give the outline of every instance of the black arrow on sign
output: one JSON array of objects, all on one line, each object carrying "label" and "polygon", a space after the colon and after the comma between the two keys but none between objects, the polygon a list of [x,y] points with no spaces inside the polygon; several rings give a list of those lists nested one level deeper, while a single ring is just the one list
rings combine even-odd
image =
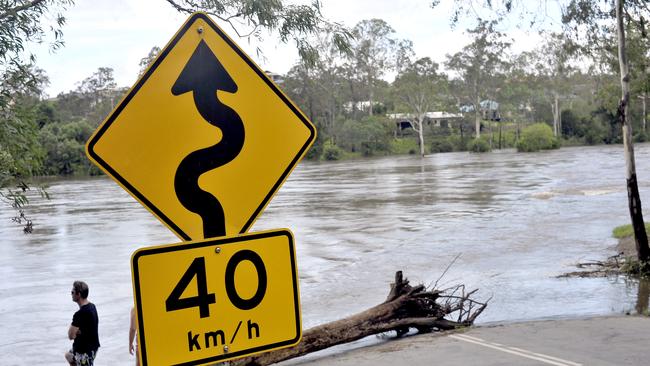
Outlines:
[{"label": "black arrow on sign", "polygon": [[238,155],[243,146],[245,135],[244,127],[241,118],[233,109],[220,102],[217,96],[218,90],[234,93],[238,90],[237,85],[205,42],[202,39],[177,79],[171,90],[172,94],[176,96],[189,92],[193,92],[194,103],[201,116],[209,123],[219,128],[222,132],[222,139],[214,145],[191,153],[182,160],[176,171],[174,185],[177,196],[182,205],[190,211],[195,213],[202,217],[204,238],[222,236],[226,235],[224,211],[222,205],[214,195],[201,189],[197,183],[200,175],[230,162]]}]

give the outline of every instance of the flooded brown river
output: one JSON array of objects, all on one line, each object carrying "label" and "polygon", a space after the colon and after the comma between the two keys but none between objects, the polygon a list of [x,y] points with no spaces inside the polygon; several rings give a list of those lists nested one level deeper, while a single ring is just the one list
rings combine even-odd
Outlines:
[{"label": "flooded brown river", "polygon": [[[554,276],[573,270],[577,261],[601,260],[615,253],[616,240],[610,235],[614,227],[629,222],[625,187],[623,150],[620,146],[568,147],[555,151],[527,154],[505,151],[486,154],[453,153],[430,155],[422,159],[414,155],[328,163],[304,162],[296,169],[251,230],[289,228],[295,234],[304,329],[360,311],[384,300],[396,270],[402,270],[412,282],[432,284],[459,253],[460,257],[438,284],[440,288],[463,282],[470,288],[479,288],[478,299],[493,297],[486,311],[477,319],[481,323],[576,317],[627,312],[648,306],[647,285],[642,286],[640,299],[638,283],[620,278],[596,279],[558,279]],[[48,181],[51,200],[33,199],[28,213],[34,221],[34,234],[26,235],[9,219],[14,212],[5,206],[0,207],[0,351],[3,365],[63,365],[63,352],[71,347],[66,333],[76,306],[68,295],[73,281],[82,278],[91,286],[89,299],[97,305],[100,318],[100,348],[96,365],[129,365],[133,359],[128,353],[129,310],[133,304],[129,258],[136,248],[180,241],[113,181],[103,177]],[[650,144],[636,145],[638,177],[644,206],[650,208]]]}]

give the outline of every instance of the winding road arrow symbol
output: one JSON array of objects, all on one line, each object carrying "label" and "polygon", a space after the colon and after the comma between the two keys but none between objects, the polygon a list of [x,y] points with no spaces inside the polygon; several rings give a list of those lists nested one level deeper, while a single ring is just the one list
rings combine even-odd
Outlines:
[{"label": "winding road arrow symbol", "polygon": [[232,108],[220,102],[217,96],[218,90],[236,94],[238,89],[237,85],[206,43],[202,39],[171,89],[173,95],[178,96],[189,92],[193,93],[194,102],[202,118],[222,131],[222,138],[215,145],[192,152],[182,160],[175,173],[174,185],[176,194],[180,202],[186,209],[199,215],[203,222],[204,238],[226,236],[224,209],[218,199],[212,194],[201,189],[198,184],[199,177],[204,173],[229,163],[239,154],[244,144],[245,134],[244,126],[240,117]]}]

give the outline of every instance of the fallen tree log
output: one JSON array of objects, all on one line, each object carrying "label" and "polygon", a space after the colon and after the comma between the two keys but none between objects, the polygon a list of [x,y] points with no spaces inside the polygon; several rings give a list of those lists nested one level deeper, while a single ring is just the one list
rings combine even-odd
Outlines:
[{"label": "fallen tree log", "polygon": [[386,301],[361,313],[336,321],[317,326],[304,331],[301,342],[295,346],[241,359],[230,361],[229,366],[261,366],[268,365],[341,344],[351,342],[372,335],[393,331],[400,337],[407,333],[412,327],[420,333],[449,330],[471,325],[486,307],[488,301],[480,302],[470,298],[477,290],[466,293],[463,285],[457,286],[444,290],[428,289],[423,285],[412,287],[407,279],[403,278],[402,272],[398,270]]}]

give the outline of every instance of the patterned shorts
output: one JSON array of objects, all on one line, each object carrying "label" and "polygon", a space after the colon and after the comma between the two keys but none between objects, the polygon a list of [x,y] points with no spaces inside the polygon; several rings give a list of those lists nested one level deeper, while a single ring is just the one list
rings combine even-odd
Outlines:
[{"label": "patterned shorts", "polygon": [[76,353],[71,350],[70,349],[70,353],[73,355],[76,366],[93,366],[97,351],[92,351],[89,353]]}]

